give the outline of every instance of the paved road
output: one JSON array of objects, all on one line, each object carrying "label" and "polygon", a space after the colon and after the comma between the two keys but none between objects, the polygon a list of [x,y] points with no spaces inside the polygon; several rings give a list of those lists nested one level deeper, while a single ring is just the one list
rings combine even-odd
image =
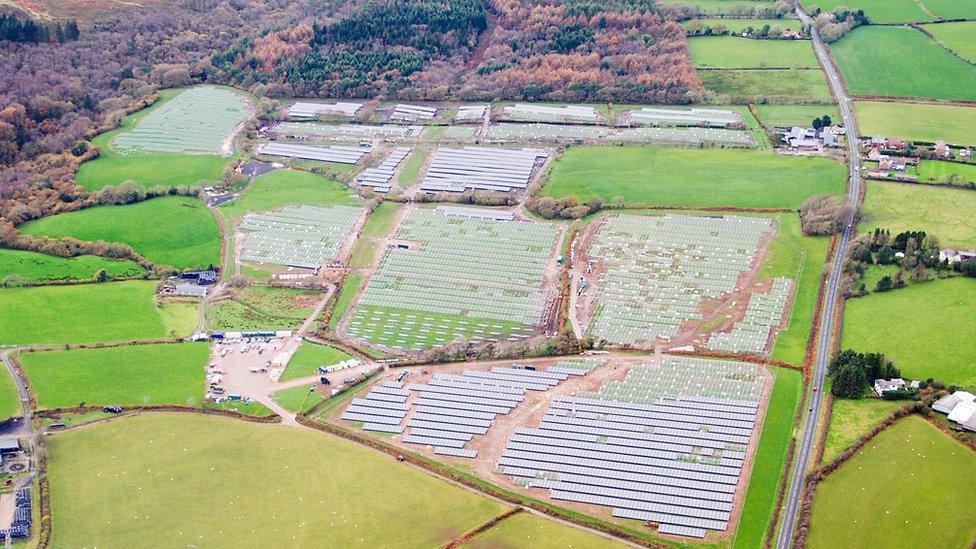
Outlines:
[{"label": "paved road", "polygon": [[[818,430],[818,422],[823,401],[822,390],[831,348],[833,320],[837,309],[838,288],[844,257],[853,234],[853,219],[842,232],[834,258],[825,294],[825,301],[820,320],[821,331],[817,346],[817,356],[811,379],[812,392],[809,396],[807,414],[799,444],[786,497],[781,530],[776,545],[777,549],[788,549],[791,542],[805,479],[805,474]],[[847,139],[850,175],[847,200],[856,209],[860,188],[860,161],[857,135],[852,109],[852,101],[847,95],[841,79],[830,60],[826,48],[816,29],[811,29],[814,50],[826,73],[830,87],[838,101]],[[812,24],[812,19],[798,6],[796,13],[805,24]]]}]

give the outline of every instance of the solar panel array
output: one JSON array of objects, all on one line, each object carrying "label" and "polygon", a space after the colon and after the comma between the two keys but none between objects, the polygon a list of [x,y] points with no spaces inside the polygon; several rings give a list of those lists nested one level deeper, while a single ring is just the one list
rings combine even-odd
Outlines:
[{"label": "solar panel array", "polygon": [[477,133],[478,129],[474,127],[458,126],[452,126],[445,129],[443,137],[447,139],[453,139],[464,140],[474,138]]},{"label": "solar panel array", "polygon": [[354,399],[339,418],[343,420],[363,422],[363,430],[398,434],[403,432],[402,422],[410,408],[406,403],[410,391],[405,390],[400,382],[392,381],[387,381],[376,386],[363,398]]},{"label": "solar panel array", "polygon": [[436,151],[419,187],[425,191],[462,192],[469,189],[488,190],[507,192],[517,189],[524,189],[528,186],[537,162],[548,158],[548,152],[532,149],[510,149],[479,147],[466,147],[462,148],[440,148]]},{"label": "solar panel array", "polygon": [[289,107],[288,113],[291,118],[300,119],[314,118],[320,114],[336,116],[353,117],[363,105],[362,103],[348,102],[317,103],[305,102],[297,102]]},{"label": "solar panel array", "polygon": [[492,141],[536,141],[540,142],[595,141],[614,141],[632,143],[657,143],[691,145],[704,144],[750,147],[755,144],[748,132],[735,129],[690,127],[686,128],[663,127],[631,128],[612,128],[599,126],[501,123],[490,127],[486,134],[486,139]]},{"label": "solar panel array", "polygon": [[403,139],[419,137],[423,134],[423,126],[386,124],[387,125],[347,124],[334,125],[315,122],[281,122],[274,127],[274,131],[280,135],[293,136],[320,137],[334,139]]},{"label": "solar panel array", "polygon": [[486,139],[502,141],[556,141],[573,140],[588,141],[601,139],[609,135],[613,132],[612,128],[596,126],[573,126],[549,124],[531,124],[499,123],[490,126],[486,134]]},{"label": "solar panel array", "polygon": [[398,167],[401,163],[411,151],[410,147],[397,147],[377,166],[365,169],[356,177],[354,181],[357,185],[371,187],[375,192],[386,193],[391,191],[392,181]]},{"label": "solar panel array", "polygon": [[344,164],[355,164],[371,150],[367,147],[339,146],[312,146],[273,142],[260,145],[257,150],[257,154],[263,155],[302,159]]},{"label": "solar panel array", "polygon": [[[634,365],[624,381],[607,384],[615,389],[585,396],[557,396],[538,428],[518,428],[498,461],[498,470],[525,486],[548,489],[551,499],[611,507],[613,516],[658,523],[659,532],[701,538],[710,530],[722,531],[727,529],[747,448],[753,436],[763,379],[760,367],[752,364],[667,356],[660,365]],[[619,395],[630,395],[629,401],[621,399]]]},{"label": "solar panel array", "polygon": [[503,113],[506,118],[514,120],[541,122],[568,123],[583,123],[596,124],[601,121],[600,115],[593,107],[578,105],[554,106],[531,104],[518,104],[504,107]]},{"label": "solar panel array", "polygon": [[629,111],[629,118],[631,123],[659,126],[707,126],[723,128],[730,125],[743,124],[743,119],[739,113],[729,110],[690,108],[692,109],[671,109],[647,107]]},{"label": "solar panel array", "polygon": [[15,506],[13,515],[10,526],[5,529],[0,529],[0,539],[6,539],[8,535],[12,539],[26,539],[30,537],[31,517],[31,508],[32,504],[29,489],[18,489],[15,495]]},{"label": "solar panel array", "polygon": [[630,344],[674,337],[682,323],[700,318],[698,308],[702,298],[715,298],[734,290],[737,278],[748,269],[757,251],[761,238],[773,228],[772,220],[765,218],[739,217],[700,217],[676,215],[652,216],[619,215],[606,218],[598,230],[588,251],[589,258],[601,267],[596,284],[595,311],[589,325],[589,333],[593,337],[615,343]]},{"label": "solar panel array", "polygon": [[363,210],[359,207],[339,205],[324,207],[305,205],[296,207],[289,207],[273,212],[258,214],[250,214],[244,217],[239,228],[246,233],[243,246],[242,260],[249,261],[310,268],[315,268],[328,259],[334,258],[339,251],[342,243],[349,235]]},{"label": "solar panel array", "polygon": [[442,205],[437,207],[437,211],[448,216],[455,216],[464,218],[494,220],[499,221],[512,221],[516,218],[514,214],[511,210],[499,209],[493,209],[477,207],[453,206]]},{"label": "solar panel array", "polygon": [[782,324],[783,316],[792,288],[792,280],[785,278],[775,278],[769,292],[751,294],[748,306],[743,320],[735,323],[729,332],[712,333],[708,342],[708,347],[715,350],[761,354],[765,352],[771,336],[776,328]]},{"label": "solar panel array", "polygon": [[208,86],[187,89],[148,113],[130,132],[124,133],[115,138],[113,145],[118,154],[135,154],[147,152],[183,153],[188,152],[219,153],[224,140],[228,138],[236,127],[249,117],[245,102],[239,94],[227,89]]},{"label": "solar panel array", "polygon": [[530,335],[552,305],[554,296],[542,286],[543,276],[558,236],[558,230],[551,225],[519,221],[502,221],[490,219],[496,212],[488,209],[482,219],[468,213],[464,217],[433,209],[413,209],[405,215],[394,237],[395,241],[412,243],[411,249],[388,248],[355,308],[347,330],[350,335],[392,348],[420,350],[447,343],[461,336],[475,342],[514,339]]},{"label": "solar panel array", "polygon": [[453,121],[461,123],[482,122],[488,111],[489,105],[461,105],[458,109]]},{"label": "solar panel array", "polygon": [[433,119],[436,115],[438,109],[431,107],[403,104],[397,104],[389,117],[393,119],[410,121],[421,120],[428,120]]}]

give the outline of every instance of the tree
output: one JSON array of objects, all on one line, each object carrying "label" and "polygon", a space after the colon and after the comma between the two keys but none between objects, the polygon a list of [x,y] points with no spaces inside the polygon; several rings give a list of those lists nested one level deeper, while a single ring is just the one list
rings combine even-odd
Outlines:
[{"label": "tree", "polygon": [[844,364],[836,369],[831,375],[831,393],[836,396],[844,398],[857,399],[862,397],[868,382],[864,370],[852,364]]},{"label": "tree", "polygon": [[829,115],[826,114],[821,117],[822,127],[827,127],[832,125],[832,120]]},{"label": "tree", "polygon": [[93,280],[98,283],[102,283],[108,281],[108,277],[107,273],[105,269],[100,269],[93,275]]},{"label": "tree", "polygon": [[812,127],[817,130],[821,129],[823,127],[823,123],[821,119],[822,118],[814,118],[812,122]]},{"label": "tree", "polygon": [[887,274],[877,281],[874,291],[877,292],[885,292],[891,290],[893,286],[892,278]]}]

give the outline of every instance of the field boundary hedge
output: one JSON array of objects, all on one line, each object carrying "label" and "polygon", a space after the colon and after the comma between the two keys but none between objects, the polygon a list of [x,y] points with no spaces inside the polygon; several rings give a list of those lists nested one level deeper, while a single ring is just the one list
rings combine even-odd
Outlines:
[{"label": "field boundary hedge", "polygon": [[459,536],[455,538],[443,546],[443,549],[454,549],[461,546],[470,541],[477,536],[496,526],[500,523],[516,515],[524,512],[524,508],[520,507],[513,507],[507,511],[494,517]]},{"label": "field boundary hedge", "polygon": [[[199,408],[182,405],[168,404],[160,405],[143,405],[121,406],[124,412],[104,419],[134,416],[141,413],[154,412],[196,413],[203,415],[218,415],[250,422],[267,424],[280,423],[282,418],[276,414],[265,416],[254,416],[233,410],[201,407]],[[82,406],[53,408],[35,412],[36,416],[51,419],[55,415],[76,413],[81,414],[101,411],[103,406]],[[91,422],[58,430],[54,432],[62,432],[96,423],[103,420],[98,420]]]}]

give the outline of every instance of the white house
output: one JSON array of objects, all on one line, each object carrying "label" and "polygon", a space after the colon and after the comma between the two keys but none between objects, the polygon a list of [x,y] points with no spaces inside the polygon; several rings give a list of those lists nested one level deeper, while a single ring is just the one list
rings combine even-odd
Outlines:
[{"label": "white house", "polygon": [[945,248],[947,249],[941,249],[939,256],[940,261],[948,261],[951,265],[962,261],[967,261],[972,259],[976,259],[976,250],[956,250]]},{"label": "white house", "polygon": [[883,392],[904,389],[906,386],[906,382],[902,379],[898,378],[894,378],[889,380],[881,379],[876,379],[874,382],[874,391],[879,397],[883,396]]}]

